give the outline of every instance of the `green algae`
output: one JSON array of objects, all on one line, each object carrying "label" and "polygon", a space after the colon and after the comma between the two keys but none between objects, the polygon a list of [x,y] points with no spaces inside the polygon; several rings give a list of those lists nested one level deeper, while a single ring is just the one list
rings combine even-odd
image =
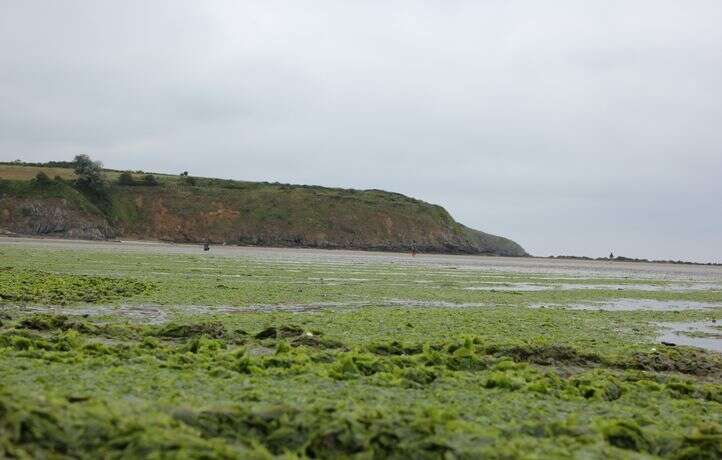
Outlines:
[{"label": "green algae", "polygon": [[[637,371],[634,353],[625,357],[588,353],[569,347],[505,346],[466,336],[414,344],[395,341],[325,350],[287,340],[310,333],[298,324],[275,325],[276,335],[251,330],[241,345],[234,333],[218,323],[207,323],[199,329],[169,328],[189,333],[164,335],[164,328],[134,326],[135,342],[97,342],[97,330],[78,319],[70,329],[67,320],[35,315],[4,327],[0,336],[3,390],[0,394],[0,422],[7,428],[1,444],[8,455],[33,457],[53,453],[75,456],[171,455],[192,458],[243,458],[251,454],[332,458],[360,454],[375,458],[426,458],[457,457],[524,458],[522,445],[553,457],[590,446],[599,452],[629,451],[670,458],[703,458],[709,448],[719,449],[718,425],[722,420],[722,362],[716,354],[688,355],[683,348],[663,351],[669,360],[683,360],[676,372]],[[701,379],[697,370],[684,374],[693,356],[711,379]],[[247,351],[262,344],[276,350],[271,354],[253,355]],[[22,328],[30,319],[48,325],[40,330]],[[99,441],[78,435],[89,430],[101,430]],[[145,444],[159,437],[170,444]],[[116,427],[135,426],[132,435]],[[532,421],[515,414],[526,410]],[[118,330],[118,336],[126,338],[133,334]],[[54,379],[44,378],[50,365]],[[36,394],[56,402],[38,401]],[[665,419],[658,420],[659,410],[665,410]]]},{"label": "green algae", "polygon": [[55,273],[125,278],[153,283],[153,289],[126,299],[128,304],[249,306],[268,305],[328,305],[342,307],[385,305],[432,305],[439,303],[450,306],[459,305],[567,305],[621,299],[671,300],[722,304],[722,290],[666,291],[618,290],[617,285],[631,284],[657,286],[665,283],[656,279],[601,279],[607,283],[599,283],[596,278],[578,279],[571,283],[594,285],[594,289],[560,289],[540,291],[473,291],[464,288],[482,281],[504,282],[569,283],[569,280],[535,274],[509,272],[503,274],[472,270],[458,270],[451,267],[402,266],[390,263],[372,264],[262,260],[248,257],[229,258],[211,255],[205,256],[181,254],[171,255],[115,251],[77,251],[8,247],[1,247],[0,252],[3,261],[16,269],[49,271]]},{"label": "green algae", "polygon": [[[94,305],[109,301],[100,295],[93,301],[71,300],[61,312],[34,313],[42,296],[23,305],[0,300],[0,457],[19,458],[494,458],[626,458],[717,459],[722,451],[722,355],[685,346],[665,347],[654,342],[658,322],[722,318],[722,310],[601,312],[526,308],[528,300],[550,294],[465,292],[454,279],[454,271],[415,267],[302,265],[248,260],[233,261],[197,257],[86,253],[71,256],[54,251],[2,249],[15,271],[30,276],[87,277],[138,281],[145,290],[114,298],[117,303],[153,303],[167,315],[161,324],[132,320],[119,308],[93,316]],[[242,306],[265,299],[326,302],[365,298],[371,304],[349,308],[322,307],[305,312],[244,310]],[[483,301],[487,306],[469,307],[378,305],[394,289],[384,283],[424,276],[435,282],[395,287],[397,297],[457,302]],[[309,277],[371,279],[375,271],[380,284],[348,280],[336,286],[298,284]],[[239,309],[193,309],[189,305],[239,305]],[[714,300],[715,292],[685,293],[679,295]],[[568,300],[580,294],[552,293]],[[673,297],[678,294],[653,292],[644,294]],[[582,292],[594,299],[595,289]],[[530,275],[510,274],[516,280]]]},{"label": "green algae", "polygon": [[122,279],[106,277],[56,274],[42,271],[15,269],[11,267],[0,268],[0,301],[4,302],[33,303],[48,303],[56,305],[63,305],[71,303],[99,303],[119,299],[127,298],[150,291],[152,287],[152,283],[129,279]]}]

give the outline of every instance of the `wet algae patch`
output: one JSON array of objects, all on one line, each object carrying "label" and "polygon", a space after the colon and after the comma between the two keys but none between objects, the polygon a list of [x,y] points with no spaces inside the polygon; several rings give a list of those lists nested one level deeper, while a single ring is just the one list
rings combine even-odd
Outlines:
[{"label": "wet algae patch", "polygon": [[[25,300],[0,299],[0,458],[434,458],[623,458],[716,459],[722,457],[722,354],[684,346],[663,346],[656,338],[660,322],[722,322],[722,309],[639,311],[611,311],[528,308],[529,304],[561,304],[606,298],[646,298],[711,302],[722,300],[715,290],[681,292],[583,289],[527,292],[494,292],[463,289],[483,281],[544,282],[541,276],[525,273],[496,273],[419,265],[332,263],[303,260],[229,259],[199,256],[9,248],[0,246],[4,280],[25,279],[33,287]],[[163,311],[162,319],[154,322],[123,313],[131,305]],[[317,304],[318,308],[279,311],[248,308],[255,305]],[[609,284],[660,284],[664,281],[626,278]],[[93,292],[94,283],[108,283],[105,288]],[[20,289],[8,280],[2,289]]]},{"label": "wet algae patch", "polygon": [[26,303],[62,305],[70,303],[98,303],[127,298],[151,291],[152,283],[138,280],[97,276],[61,274],[35,270],[17,269],[10,267],[1,267],[0,272],[0,303]]},{"label": "wet algae patch", "polygon": [[333,339],[333,326],[313,330],[300,321],[262,325],[262,318],[239,323],[200,319],[159,326],[109,324],[45,315],[21,315],[5,320],[0,337],[0,452],[11,458],[119,458],[140,457],[201,458],[529,458],[563,458],[577,456],[596,458],[718,458],[722,453],[722,356],[684,347],[651,349],[643,347],[614,352],[546,342],[517,340],[496,341],[450,332],[446,338],[349,342]]}]

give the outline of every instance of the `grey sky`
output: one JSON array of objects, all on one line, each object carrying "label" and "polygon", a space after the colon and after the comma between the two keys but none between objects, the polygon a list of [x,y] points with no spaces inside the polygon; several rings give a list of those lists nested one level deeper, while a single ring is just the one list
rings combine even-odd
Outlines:
[{"label": "grey sky", "polygon": [[606,255],[610,250],[629,256],[722,261],[722,4],[719,0],[579,1],[234,1],[0,1],[0,159],[35,161],[67,158],[86,152],[109,167],[171,172],[189,171],[195,175],[393,190],[443,205],[460,221],[472,227],[513,238],[535,255],[566,254]]}]

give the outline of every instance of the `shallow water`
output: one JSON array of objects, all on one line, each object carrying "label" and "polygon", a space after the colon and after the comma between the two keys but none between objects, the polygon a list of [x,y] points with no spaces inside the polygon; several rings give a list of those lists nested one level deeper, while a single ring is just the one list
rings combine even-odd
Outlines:
[{"label": "shallow water", "polygon": [[35,306],[23,307],[27,311],[41,313],[50,313],[71,316],[96,317],[97,316],[119,316],[127,319],[133,322],[141,322],[147,324],[162,324],[169,321],[168,312],[158,306],[146,305],[136,305],[112,306],[94,305],[92,306],[70,307],[48,306]]},{"label": "shallow water", "polygon": [[231,314],[284,312],[291,313],[301,313],[316,312],[322,310],[345,310],[369,307],[443,308],[464,308],[483,307],[489,305],[478,303],[457,303],[441,301],[428,301],[397,299],[373,301],[318,302],[303,304],[257,305],[246,306],[216,305],[99,305],[77,306],[30,306],[22,307],[24,311],[88,317],[117,316],[133,322],[139,322],[147,324],[163,324],[172,320],[174,316],[186,315]]},{"label": "shallow water", "polygon": [[552,290],[556,288],[554,285],[543,285],[523,283],[518,283],[516,284],[500,284],[496,285],[492,284],[483,286],[475,286],[462,288],[465,290],[496,291],[539,291]]},{"label": "shallow water", "polygon": [[695,283],[645,284],[590,284],[576,283],[552,284],[509,283],[482,282],[480,286],[473,286],[462,288],[466,290],[495,291],[536,291],[559,290],[620,290],[639,291],[662,292],[716,291],[722,290],[722,286],[715,283]]},{"label": "shallow water", "polygon": [[592,301],[581,303],[560,304],[542,303],[531,304],[530,308],[562,308],[578,310],[630,311],[641,310],[662,311],[683,310],[713,308],[722,308],[722,303],[674,300],[634,299],[613,299],[602,301]]},{"label": "shallow water", "polygon": [[663,328],[663,333],[657,338],[661,342],[672,343],[676,345],[683,345],[696,347],[718,352],[722,352],[722,329],[719,324],[711,321],[706,321],[702,322],[688,322],[656,323]]}]

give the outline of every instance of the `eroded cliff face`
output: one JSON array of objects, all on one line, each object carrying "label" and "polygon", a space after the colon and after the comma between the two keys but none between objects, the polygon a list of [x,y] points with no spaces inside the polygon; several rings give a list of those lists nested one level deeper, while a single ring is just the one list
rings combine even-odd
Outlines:
[{"label": "eroded cliff face", "polygon": [[443,208],[406,197],[378,192],[322,192],[312,189],[291,189],[280,192],[272,188],[256,190],[203,190],[188,187],[156,189],[144,187],[128,187],[117,192],[116,198],[126,216],[118,222],[119,232],[126,237],[159,239],[180,242],[198,242],[207,240],[214,243],[254,245],[360,249],[395,251],[406,251],[415,246],[421,252],[487,254],[518,256],[526,255],[523,249],[513,241],[473,230],[457,223]]},{"label": "eroded cliff face", "polygon": [[455,221],[443,208],[401,195],[378,191],[358,191],[263,184],[253,184],[236,188],[182,186],[170,185],[154,187],[110,186],[110,206],[102,212],[80,194],[71,189],[63,190],[57,183],[51,193],[62,194],[72,199],[55,196],[35,196],[27,190],[21,195],[6,192],[0,199],[0,231],[24,235],[51,235],[70,238],[103,239],[118,237],[192,243],[208,241],[218,244],[408,251],[413,247],[422,252],[484,254],[523,256],[526,252],[513,241],[467,228]]},{"label": "eroded cliff face", "polygon": [[89,212],[74,206],[69,200],[62,198],[26,198],[5,196],[0,199],[0,230],[7,234],[55,236],[82,239],[106,239],[113,238],[116,234],[104,216]]}]

